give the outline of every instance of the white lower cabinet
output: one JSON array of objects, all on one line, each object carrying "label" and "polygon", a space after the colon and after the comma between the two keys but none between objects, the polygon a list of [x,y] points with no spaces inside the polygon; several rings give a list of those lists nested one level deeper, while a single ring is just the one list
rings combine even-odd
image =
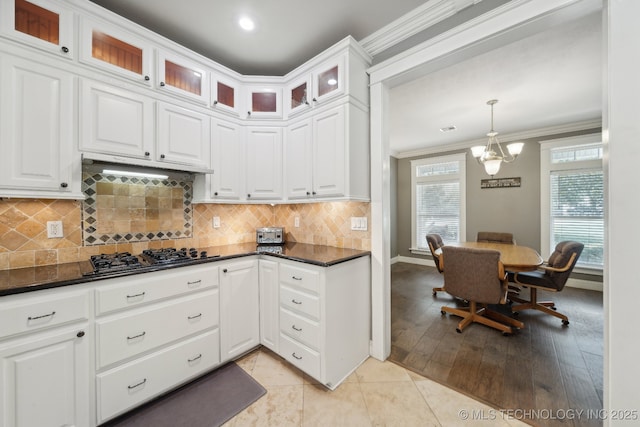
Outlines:
[{"label": "white lower cabinet", "polygon": [[370,337],[370,257],[362,257],[327,267],[322,267],[293,261],[283,260],[279,261],[279,354],[291,363],[329,388],[334,389],[368,357]]},{"label": "white lower cabinet", "polygon": [[259,260],[259,284],[260,290],[259,294],[260,302],[260,343],[266,347],[277,353],[279,348],[279,310],[278,312],[279,299],[278,263],[274,261],[263,259]]},{"label": "white lower cabinet", "polygon": [[259,289],[258,259],[254,257],[246,259],[219,264],[220,278],[220,319],[221,341],[221,362],[226,362],[252,349],[260,344]]},{"label": "white lower cabinet", "polygon": [[217,264],[202,264],[108,280],[96,288],[96,381],[97,423],[102,423],[186,382],[220,365],[220,295]]},{"label": "white lower cabinet", "polygon": [[10,296],[0,299],[0,371],[0,427],[87,426],[92,425],[90,408],[91,382],[89,357],[92,340],[88,321],[89,307],[88,292],[45,291],[41,293]]}]

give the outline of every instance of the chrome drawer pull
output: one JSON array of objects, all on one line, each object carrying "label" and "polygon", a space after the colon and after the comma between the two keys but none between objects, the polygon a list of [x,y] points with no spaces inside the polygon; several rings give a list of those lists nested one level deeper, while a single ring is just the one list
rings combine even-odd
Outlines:
[{"label": "chrome drawer pull", "polygon": [[300,360],[302,360],[302,356],[298,356],[294,353],[296,352],[293,352],[292,355],[295,359]]},{"label": "chrome drawer pull", "polygon": [[142,337],[146,335],[146,332],[143,331],[142,333],[134,336],[128,337],[130,336],[127,336],[127,340],[132,340],[137,338]]},{"label": "chrome drawer pull", "polygon": [[198,318],[202,316],[202,313],[199,313],[199,314],[192,316],[188,316],[188,320],[192,320]]},{"label": "chrome drawer pull", "polygon": [[196,281],[190,282],[188,280],[187,284],[189,285],[198,284],[202,282],[202,280],[201,279]]},{"label": "chrome drawer pull", "polygon": [[127,295],[126,298],[134,298],[138,297],[143,296],[147,293],[143,291],[143,292],[137,294],[131,295]]},{"label": "chrome drawer pull", "polygon": [[297,281],[303,280],[301,277],[292,276],[293,281],[294,280],[299,280]]},{"label": "chrome drawer pull", "polygon": [[188,359],[188,363],[191,363],[197,360],[202,358],[202,354],[198,354],[197,356],[191,359]]},{"label": "chrome drawer pull", "polygon": [[293,329],[300,332],[301,330],[302,332],[302,328],[296,328],[296,326],[294,325],[292,325],[292,329]]},{"label": "chrome drawer pull", "polygon": [[302,302],[297,301],[294,299],[292,299],[291,302],[298,305],[302,304]]},{"label": "chrome drawer pull", "polygon": [[48,314],[37,316],[34,317],[30,316],[28,317],[28,321],[40,319],[48,317],[52,317],[56,312],[54,311]]},{"label": "chrome drawer pull", "polygon": [[145,384],[147,380],[145,377],[142,381],[136,384],[127,386],[129,390],[136,388]]}]

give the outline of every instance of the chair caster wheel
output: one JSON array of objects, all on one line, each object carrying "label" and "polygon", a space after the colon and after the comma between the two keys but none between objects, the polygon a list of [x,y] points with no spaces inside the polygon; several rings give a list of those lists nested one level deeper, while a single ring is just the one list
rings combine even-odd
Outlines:
[{"label": "chair caster wheel", "polygon": [[443,310],[441,310],[441,315],[445,315],[447,313]]},{"label": "chair caster wheel", "polygon": [[570,322],[567,320],[562,320],[563,325],[567,326],[567,324],[568,326]]},{"label": "chair caster wheel", "polygon": [[460,328],[456,328],[456,332],[461,333],[462,333],[462,330]]},{"label": "chair caster wheel", "polygon": [[435,291],[434,290],[432,294],[434,297],[437,296],[437,292]]},{"label": "chair caster wheel", "polygon": [[518,311],[514,311],[513,313],[512,311],[512,315],[516,317],[518,317],[520,313]]},{"label": "chair caster wheel", "polygon": [[506,337],[510,336],[513,334],[509,332],[502,332],[502,335]]}]

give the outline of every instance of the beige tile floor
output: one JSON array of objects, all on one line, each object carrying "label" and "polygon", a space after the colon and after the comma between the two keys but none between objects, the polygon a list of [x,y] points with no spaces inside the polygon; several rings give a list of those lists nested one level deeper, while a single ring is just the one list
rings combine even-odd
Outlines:
[{"label": "beige tile floor", "polygon": [[418,426],[422,427],[431,426],[525,426],[528,425],[484,404],[405,369],[391,362],[381,362],[370,357],[334,391],[330,391],[267,349],[262,348],[243,357],[236,362],[267,390],[267,394],[226,423],[223,427],[264,426],[347,426],[351,427],[366,426],[400,426],[405,427]]}]

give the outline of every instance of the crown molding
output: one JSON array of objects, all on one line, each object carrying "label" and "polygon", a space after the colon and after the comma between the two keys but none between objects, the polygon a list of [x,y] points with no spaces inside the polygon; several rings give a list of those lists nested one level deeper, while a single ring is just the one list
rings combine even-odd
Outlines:
[{"label": "crown molding", "polygon": [[[592,120],[584,121],[529,130],[500,135],[500,143],[507,143],[535,138],[545,137],[551,135],[556,135],[570,132],[574,132],[603,127],[601,118]],[[473,140],[429,147],[402,152],[391,151],[390,156],[399,159],[428,155],[452,151],[466,150],[475,145],[485,145],[487,138]]]},{"label": "crown molding", "polygon": [[478,3],[483,0],[429,0],[421,6],[404,15],[398,19],[359,41],[360,44],[372,57],[406,39],[455,14],[461,10],[467,7]]}]

